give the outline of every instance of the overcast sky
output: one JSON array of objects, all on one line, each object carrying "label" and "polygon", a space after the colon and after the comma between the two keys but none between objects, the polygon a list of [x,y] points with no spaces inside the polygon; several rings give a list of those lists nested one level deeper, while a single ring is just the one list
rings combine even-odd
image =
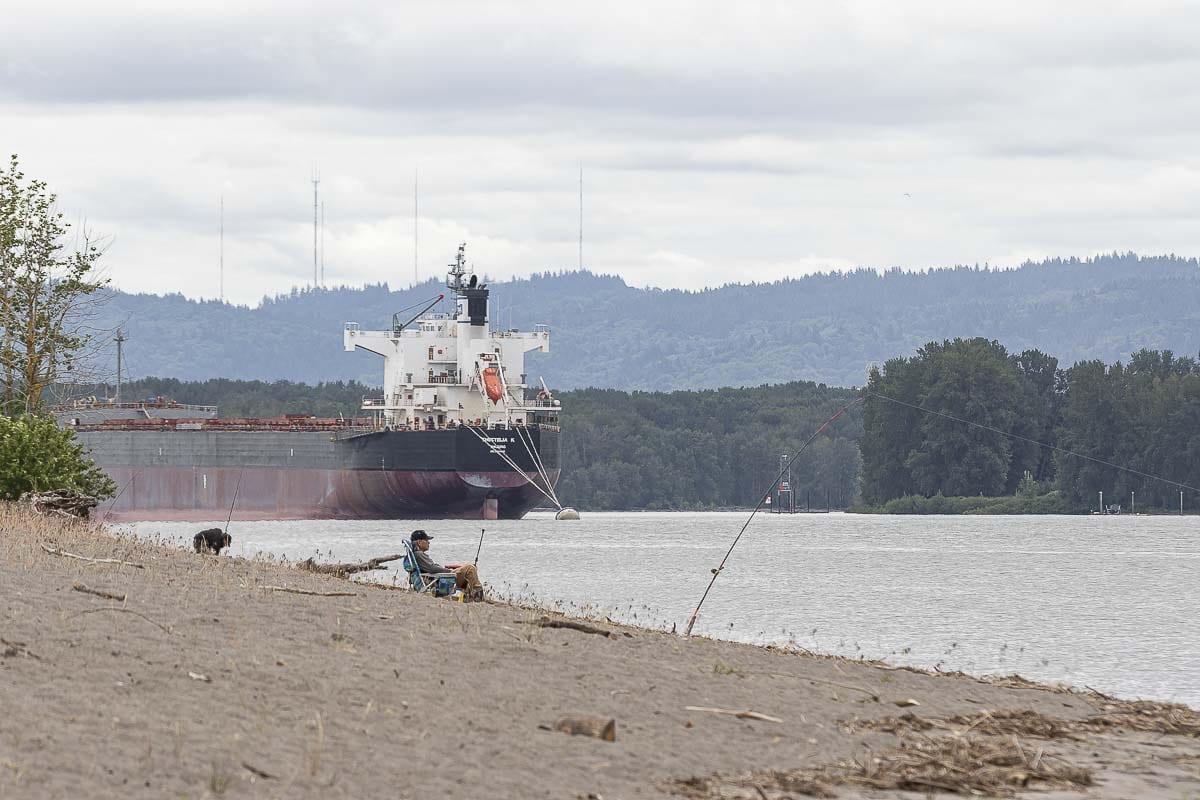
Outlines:
[{"label": "overcast sky", "polygon": [[692,288],[859,266],[920,268],[979,262],[1012,267],[1027,258],[1123,250],[1200,255],[1200,4],[1152,2],[906,3],[454,3],[200,3],[166,14],[162,2],[15,4],[9,1],[0,23],[0,148],[19,154],[26,172],[51,182],[67,215],[112,238],[106,260],[115,285],[130,290],[217,297],[219,202],[224,195],[226,297],[244,303],[312,281],[312,169],[319,167],[325,210],[325,267],[327,284],[413,281],[413,174],[420,173],[419,268],[422,279],[441,272],[462,240],[478,270],[500,278],[577,266],[579,168],[584,167],[584,266],[641,285]]}]

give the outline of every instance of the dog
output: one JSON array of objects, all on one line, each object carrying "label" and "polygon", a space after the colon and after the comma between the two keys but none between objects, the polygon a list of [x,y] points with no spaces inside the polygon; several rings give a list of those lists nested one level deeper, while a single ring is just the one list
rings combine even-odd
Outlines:
[{"label": "dog", "polygon": [[194,536],[193,543],[196,553],[210,553],[218,555],[222,548],[227,548],[231,545],[232,537],[220,528],[213,528],[201,531]]}]

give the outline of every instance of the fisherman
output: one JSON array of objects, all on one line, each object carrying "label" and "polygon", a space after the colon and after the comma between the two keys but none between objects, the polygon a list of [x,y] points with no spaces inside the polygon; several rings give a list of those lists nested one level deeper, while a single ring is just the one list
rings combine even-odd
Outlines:
[{"label": "fisherman", "polygon": [[419,529],[413,531],[410,537],[417,566],[424,575],[454,574],[457,588],[464,590],[464,599],[470,601],[483,601],[483,586],[479,579],[475,565],[468,564],[452,568],[435,563],[427,554],[432,537],[423,530]]}]

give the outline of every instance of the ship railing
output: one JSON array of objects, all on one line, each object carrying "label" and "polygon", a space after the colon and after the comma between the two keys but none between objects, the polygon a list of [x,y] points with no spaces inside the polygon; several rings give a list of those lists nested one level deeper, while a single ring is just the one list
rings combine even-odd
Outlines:
[{"label": "ship railing", "polygon": [[366,408],[377,407],[387,407],[386,398],[362,397],[362,407]]}]

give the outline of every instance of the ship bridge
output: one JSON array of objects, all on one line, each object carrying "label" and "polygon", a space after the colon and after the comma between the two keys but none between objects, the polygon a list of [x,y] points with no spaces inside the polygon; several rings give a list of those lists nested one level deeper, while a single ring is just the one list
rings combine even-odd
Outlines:
[{"label": "ship bridge", "polygon": [[384,357],[383,396],[364,399],[363,409],[370,412],[380,426],[396,429],[438,429],[463,425],[492,428],[543,423],[557,424],[558,401],[553,399],[543,382],[534,393],[528,383],[524,362],[526,352],[549,352],[550,328],[539,324],[533,332],[491,330],[489,324],[489,289],[465,268],[465,245],[461,245],[447,275],[447,286],[454,294],[455,314],[430,312],[445,295],[440,295],[407,321],[397,313],[389,330],[362,330],[358,323],[348,322],[344,328],[344,346],[347,351],[362,349]]}]

